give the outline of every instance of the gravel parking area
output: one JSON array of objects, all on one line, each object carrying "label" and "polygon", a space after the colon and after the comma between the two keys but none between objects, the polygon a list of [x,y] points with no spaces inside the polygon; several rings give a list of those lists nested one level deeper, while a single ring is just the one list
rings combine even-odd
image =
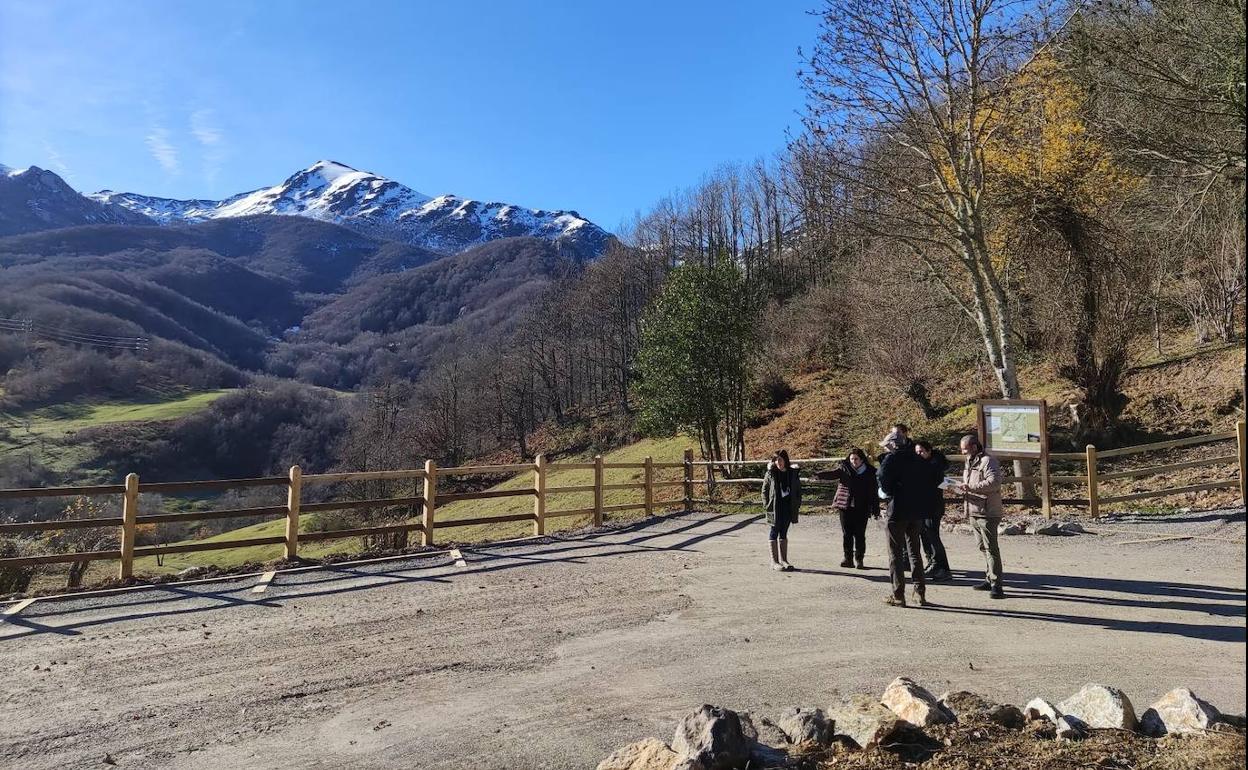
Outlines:
[{"label": "gravel parking area", "polygon": [[[1055,537],[1025,535],[1002,538],[1009,598],[998,602],[970,589],[982,567],[972,536],[956,531],[945,536],[957,578],[930,588],[931,608],[894,609],[882,604],[888,585],[882,528],[871,525],[866,571],[840,569],[840,531],[831,517],[806,515],[791,533],[794,574],[766,569],[766,529],[754,515],[699,513],[649,520],[616,529],[524,543],[463,548],[461,566],[448,554],[279,574],[264,593],[253,593],[256,577],[35,603],[0,626],[4,670],[0,766],[27,768],[95,767],[106,759],[123,768],[587,768],[619,746],[652,734],[667,739],[678,717],[703,701],[765,713],[793,705],[821,705],[853,691],[878,692],[896,675],[909,675],[935,691],[964,688],[1019,705],[1037,695],[1060,700],[1090,680],[1121,687],[1141,710],[1171,687],[1187,686],[1226,712],[1243,713],[1245,705],[1245,524],[1242,510],[1101,522],[1101,527],[1135,531]],[[1160,534],[1201,534],[1208,539],[1137,541]]]}]

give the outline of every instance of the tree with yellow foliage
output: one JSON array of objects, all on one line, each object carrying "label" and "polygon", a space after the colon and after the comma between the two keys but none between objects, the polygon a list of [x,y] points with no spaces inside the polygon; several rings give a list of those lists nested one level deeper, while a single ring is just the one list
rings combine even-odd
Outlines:
[{"label": "tree with yellow foliage", "polygon": [[999,253],[1019,266],[1020,293],[1039,305],[1034,311],[1047,320],[1045,345],[1057,353],[1059,373],[1079,388],[1082,400],[1074,405],[1075,429],[1080,442],[1111,438],[1126,400],[1120,388],[1128,367],[1131,338],[1139,331],[1146,292],[1147,271],[1142,247],[1127,236],[1119,221],[1124,207],[1143,186],[1142,180],[1116,163],[1109,149],[1089,126],[1089,92],[1075,79],[1075,71],[1042,50],[1014,75],[1010,87],[999,94],[985,151],[985,168],[989,170],[988,188],[997,208],[989,239]]}]

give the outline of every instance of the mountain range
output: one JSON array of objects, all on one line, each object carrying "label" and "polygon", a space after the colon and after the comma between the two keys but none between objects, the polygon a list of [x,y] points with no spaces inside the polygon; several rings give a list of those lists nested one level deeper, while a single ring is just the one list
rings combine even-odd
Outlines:
[{"label": "mountain range", "polygon": [[[0,320],[9,319],[0,332],[0,403],[15,408],[95,398],[131,398],[186,389],[235,387],[254,376],[267,375],[348,390],[396,378],[413,379],[445,354],[469,345],[480,347],[504,338],[548,290],[604,251],[613,237],[574,212],[540,211],[442,196],[432,198],[393,181],[323,160],[274,186],[220,200],[183,201],[107,191],[82,196],[55,173],[40,168],[0,169]],[[114,340],[149,339],[140,356]],[[17,323],[41,331],[32,338],[11,333]]]},{"label": "mountain range", "polygon": [[111,204],[144,215],[161,224],[191,223],[211,219],[261,215],[296,215],[332,222],[371,236],[394,240],[448,254],[458,253],[471,246],[504,237],[538,237],[555,242],[586,258],[599,255],[609,241],[609,234],[574,211],[550,211],[530,209],[512,204],[471,200],[448,194],[431,197],[390,179],[324,159],[296,173],[278,185],[236,195],[220,200],[176,200],[103,190],[87,197],[104,204]]},{"label": "mountain range", "polygon": [[534,237],[549,241],[572,256],[591,259],[603,253],[613,236],[574,211],[532,209],[508,203],[484,202],[447,194],[431,197],[393,180],[324,159],[296,173],[279,184],[217,200],[198,199],[181,200],[106,190],[81,196],[53,172],[34,167],[18,171],[0,165],[0,236],[71,226],[93,224],[141,224],[171,226],[261,215],[298,216],[334,223],[371,237],[396,241],[444,254],[456,254],[470,247],[501,238]]}]

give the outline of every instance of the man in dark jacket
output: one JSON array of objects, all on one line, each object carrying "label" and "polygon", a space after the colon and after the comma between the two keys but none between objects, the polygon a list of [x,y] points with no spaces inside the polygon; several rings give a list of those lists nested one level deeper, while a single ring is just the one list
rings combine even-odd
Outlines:
[{"label": "man in dark jacket", "polygon": [[906,553],[914,584],[914,600],[920,606],[925,606],[925,580],[920,553],[920,541],[925,513],[930,503],[930,471],[907,440],[890,437],[886,446],[890,451],[884,456],[878,475],[880,488],[890,499],[887,507],[886,522],[892,592],[885,602],[892,606],[906,606],[905,585]]},{"label": "man in dark jacket", "polygon": [[923,461],[930,474],[928,490],[930,495],[929,502],[924,520],[921,539],[927,565],[925,574],[928,581],[936,581],[948,580],[952,577],[945,548],[941,539],[940,526],[945,507],[944,490],[942,486],[949,463],[945,455],[926,441],[918,441],[915,445],[915,451]]}]

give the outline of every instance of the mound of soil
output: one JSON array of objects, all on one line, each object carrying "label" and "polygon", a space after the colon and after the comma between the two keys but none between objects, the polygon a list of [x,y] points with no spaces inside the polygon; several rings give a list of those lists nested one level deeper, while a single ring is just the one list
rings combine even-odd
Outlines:
[{"label": "mound of soil", "polygon": [[925,770],[983,770],[989,768],[1009,768],[1013,770],[1048,770],[1058,768],[1147,768],[1151,770],[1214,770],[1243,767],[1246,746],[1243,731],[1214,732],[1194,737],[1169,736],[1161,739],[1149,738],[1129,731],[1095,730],[1083,741],[1061,741],[1054,739],[1054,727],[1046,721],[1032,721],[1024,730],[1011,730],[987,721],[974,721],[924,728],[929,741],[887,744],[862,751],[837,747],[825,754],[808,756],[804,767],[810,770],[876,770],[919,767]]}]

